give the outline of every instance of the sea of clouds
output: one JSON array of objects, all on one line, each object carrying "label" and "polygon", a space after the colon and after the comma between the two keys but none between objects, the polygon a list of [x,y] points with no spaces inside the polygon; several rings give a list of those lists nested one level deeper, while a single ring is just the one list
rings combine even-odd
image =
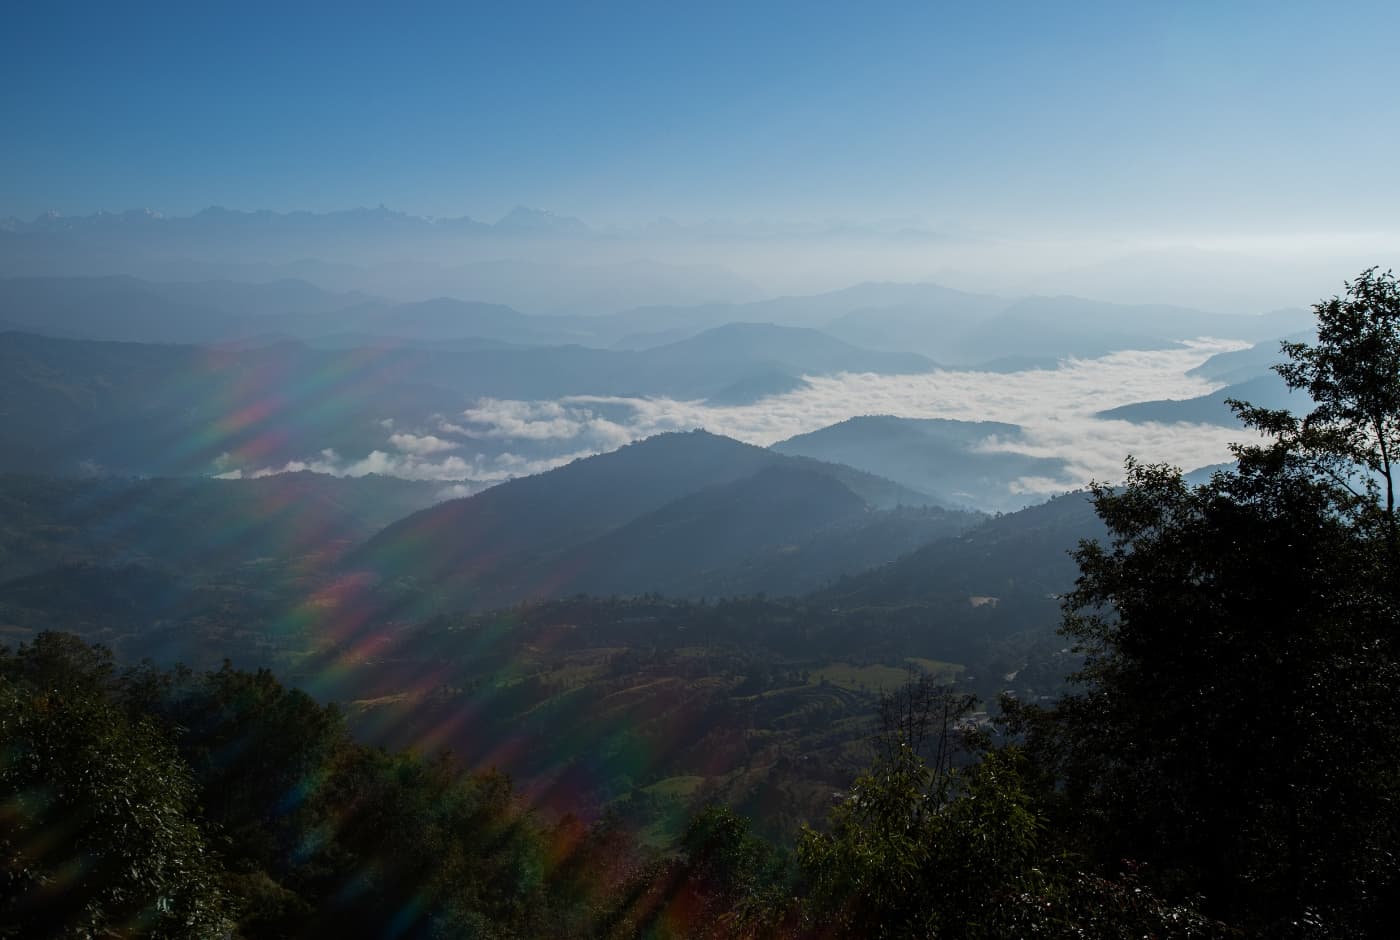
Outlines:
[{"label": "sea of clouds", "polygon": [[1128,454],[1145,461],[1167,461],[1188,470],[1230,460],[1228,445],[1245,437],[1243,430],[1209,425],[1141,423],[1095,418],[1097,411],[1146,400],[1191,398],[1212,392],[1219,386],[1186,373],[1214,354],[1246,345],[1233,341],[1200,339],[1166,350],[1117,352],[1100,358],[1066,360],[1056,368],[1003,373],[945,370],[913,375],[846,374],[807,377],[805,388],[749,404],[719,406],[677,399],[576,396],[547,401],[484,399],[458,414],[433,416],[421,427],[406,429],[385,421],[385,448],[351,461],[329,451],[281,466],[259,469],[254,475],[303,470],[354,476],[376,473],[420,480],[463,481],[487,484],[543,471],[659,433],[700,428],[763,447],[861,414],[1003,422],[1020,426],[1024,433],[1007,439],[991,436],[977,444],[978,450],[1060,458],[1068,464],[1063,478],[1021,478],[1010,483],[1011,491],[1033,496],[1055,494],[1095,480],[1118,480]]}]

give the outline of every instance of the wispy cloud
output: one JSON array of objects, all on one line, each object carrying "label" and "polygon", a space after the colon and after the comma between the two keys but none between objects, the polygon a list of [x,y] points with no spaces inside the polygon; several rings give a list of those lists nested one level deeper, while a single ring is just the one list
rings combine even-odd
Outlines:
[{"label": "wispy cloud", "polygon": [[430,455],[374,451],[360,459],[348,459],[329,449],[314,457],[261,468],[251,472],[233,471],[220,476],[226,477],[259,478],[276,474],[308,471],[336,476],[355,477],[377,474],[412,480],[495,484],[511,478],[539,473],[598,452],[585,450],[539,458],[528,457],[508,452],[491,455],[476,455],[469,459],[459,456],[451,456],[435,459]]}]

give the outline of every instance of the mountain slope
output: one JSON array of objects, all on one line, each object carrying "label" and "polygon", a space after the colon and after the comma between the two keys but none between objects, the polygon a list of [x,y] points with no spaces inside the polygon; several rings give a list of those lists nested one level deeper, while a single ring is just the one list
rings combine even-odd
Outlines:
[{"label": "mountain slope", "polygon": [[459,355],[387,350],[314,351],[293,343],[242,351],[180,346],[53,339],[24,333],[0,333],[0,471],[71,474],[96,465],[116,475],[171,475],[218,472],[229,459],[254,469],[314,455],[329,448],[343,455],[366,455],[388,443],[383,420],[411,419],[459,410],[468,400],[459,392],[430,385],[433,369],[447,377]]},{"label": "mountain slope", "polygon": [[[692,596],[710,590],[724,594],[739,593],[724,587],[727,574],[755,563],[755,559],[798,545],[823,530],[858,524],[871,512],[866,503],[840,482],[809,467],[781,465],[767,467],[741,480],[706,488],[637,518],[572,552],[560,567],[572,572],[567,586],[578,591],[603,595],[652,592],[672,596]],[[799,588],[781,592],[796,593]]]},{"label": "mountain slope", "polygon": [[341,478],[302,472],[252,480],[180,479],[64,479],[0,474],[0,582],[63,565],[155,565],[188,573],[232,570],[241,565],[272,559],[291,560],[310,555],[332,555],[365,539],[394,520],[437,503],[441,485],[377,476]]},{"label": "mountain slope", "polygon": [[863,372],[884,373],[910,373],[925,372],[935,367],[933,362],[918,354],[872,351],[859,348],[815,329],[775,325],[771,323],[732,322],[678,342],[654,348],[645,352],[649,359],[668,365],[703,360],[737,359],[783,365],[799,373]]},{"label": "mountain slope", "polygon": [[[383,579],[407,579],[448,603],[487,606],[582,591],[645,592],[666,588],[688,594],[741,578],[731,574],[778,550],[813,538],[817,532],[847,529],[874,516],[880,505],[926,503],[917,494],[851,469],[791,458],[702,431],[661,435],[533,477],[514,480],[468,498],[439,505],[389,526],[352,555],[349,566],[377,573]],[[926,530],[960,528],[970,520],[964,513],[928,514]],[[856,570],[836,560],[822,574]]]},{"label": "mountain slope", "polygon": [[1240,400],[1261,407],[1299,412],[1310,410],[1311,405],[1305,392],[1291,392],[1281,378],[1271,373],[1231,385],[1207,395],[1181,400],[1158,400],[1128,404],[1096,413],[1099,418],[1124,420],[1141,423],[1150,422],[1167,423],[1184,422],[1236,427],[1239,423],[1226,399]]},{"label": "mountain slope", "polygon": [[852,624],[868,624],[864,634],[866,649],[891,653],[920,646],[938,650],[938,657],[958,662],[980,662],[996,670],[992,674],[961,677],[989,699],[1015,679],[1015,687],[1049,694],[1059,687],[1076,662],[1054,631],[1062,620],[1061,597],[1073,588],[1079,570],[1070,553],[1082,539],[1105,539],[1106,533],[1086,493],[1072,493],[1020,511],[992,518],[957,535],[934,541],[890,563],[836,582],[806,598],[815,608],[840,610]]},{"label": "mountain slope", "polygon": [[209,342],[237,338],[271,330],[294,331],[301,324],[334,322],[333,316],[348,308],[377,312],[387,306],[362,294],[328,292],[301,280],[284,280],[261,284],[245,284],[225,280],[167,283],[149,281],[127,276],[95,277],[28,277],[0,279],[0,308],[9,324],[46,335],[104,340],[171,343]]},{"label": "mountain slope", "polygon": [[404,519],[381,532],[354,554],[353,562],[392,576],[409,576],[429,584],[450,580],[469,585],[495,576],[523,560],[521,554],[564,551],[704,487],[735,481],[775,462],[765,450],[699,431],[661,435],[538,475],[508,481],[475,496],[442,504]]},{"label": "mountain slope", "polygon": [[894,607],[911,604],[951,601],[966,606],[970,597],[1020,597],[1028,601],[1059,601],[1048,596],[1071,589],[1078,570],[1068,553],[1081,539],[1101,537],[1105,531],[1085,493],[1072,493],[1033,507],[989,519],[958,536],[934,542],[882,568],[853,577],[813,595],[813,601],[845,607],[873,606]]},{"label": "mountain slope", "polygon": [[1282,341],[1316,342],[1315,332],[1304,331],[1258,343],[1246,349],[1218,353],[1187,373],[1217,382],[1238,383],[1269,373],[1273,365],[1287,360],[1279,348]]},{"label": "mountain slope", "polygon": [[1012,453],[979,451],[979,446],[990,439],[1015,440],[1022,430],[1014,425],[991,422],[969,422],[935,419],[911,419],[888,416],[862,416],[776,443],[772,450],[849,465],[928,493],[946,505],[966,505],[985,510],[1016,509],[1028,501],[1011,489],[1016,480],[1025,477],[1061,477],[1066,469],[1063,460],[1031,457]]},{"label": "mountain slope", "polygon": [[883,564],[925,543],[963,531],[979,519],[977,515],[931,507],[902,507],[882,511],[873,509],[847,486],[815,466],[797,463],[771,466],[745,479],[706,489],[673,502],[575,550],[561,567],[574,573],[567,586],[575,590],[599,595],[655,593],[675,597],[729,597],[758,594],[793,596],[813,590],[833,579]]}]

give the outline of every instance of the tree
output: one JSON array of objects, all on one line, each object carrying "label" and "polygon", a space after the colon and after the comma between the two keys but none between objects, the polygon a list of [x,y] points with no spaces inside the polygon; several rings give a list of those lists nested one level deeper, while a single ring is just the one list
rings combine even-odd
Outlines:
[{"label": "tree", "polygon": [[1084,690],[1059,701],[1054,724],[1062,748],[1058,770],[1082,844],[1105,865],[1125,856],[1151,863],[1155,885],[1170,896],[1208,895],[1214,912],[1243,920],[1271,911],[1300,920],[1325,907],[1331,920],[1362,912],[1362,897],[1396,881],[1387,846],[1398,832],[1385,770],[1398,759],[1395,696],[1400,680],[1388,643],[1392,611],[1370,543],[1336,509],[1330,490],[1281,461],[1262,466],[1256,461],[1193,491],[1172,468],[1132,466],[1123,489],[1095,488],[1095,503],[1111,534],[1111,545],[1085,544],[1076,552],[1083,574],[1067,602],[1065,628],[1088,658],[1077,679]]},{"label": "tree", "polygon": [[1381,505],[1385,543],[1392,571],[1400,564],[1400,528],[1396,515],[1396,464],[1400,457],[1400,285],[1391,271],[1381,273],[1374,266],[1346,284],[1345,297],[1334,297],[1313,305],[1317,318],[1317,343],[1283,342],[1282,351],[1291,360],[1274,367],[1291,389],[1307,391],[1315,408],[1301,419],[1286,412],[1254,408],[1243,402],[1233,402],[1246,423],[1272,436],[1279,444],[1307,456],[1335,483],[1352,490],[1364,506]]},{"label": "tree", "polygon": [[879,726],[874,743],[879,758],[887,763],[896,763],[904,749],[929,763],[930,781],[935,791],[943,792],[952,778],[955,760],[960,752],[977,749],[986,742],[962,725],[963,718],[977,705],[976,697],[935,681],[929,674],[910,665],[906,681],[895,691],[881,694],[877,711]]},{"label": "tree", "polygon": [[1018,755],[1013,751],[985,751],[977,763],[953,760],[962,743],[985,744],[977,735],[966,740],[957,725],[975,700],[938,684],[921,672],[880,702],[875,761],[830,816],[828,834],[804,828],[798,850],[799,863],[810,884],[810,909],[815,918],[840,936],[897,937],[957,936],[994,937],[1018,935],[1026,910],[1016,899],[1038,890],[1040,875],[1034,868],[1040,824],[1021,782]]},{"label": "tree", "polygon": [[705,913],[689,934],[696,937],[723,937],[736,938],[780,936],[784,922],[792,919],[793,905],[789,857],[753,833],[749,820],[727,807],[710,804],[690,821],[680,841],[684,862],[676,868],[695,905]]},{"label": "tree", "polygon": [[220,870],[194,820],[195,787],[189,770],[152,721],[130,718],[101,693],[111,668],[104,650],[46,633],[13,657],[0,656],[0,803],[5,807],[0,830],[0,936],[133,936],[206,938],[227,935],[231,927]]},{"label": "tree", "polygon": [[1198,940],[1233,936],[1223,925],[1202,916],[1188,905],[1166,903],[1133,873],[1104,877],[1080,871],[1047,830],[1043,793],[1038,793],[1038,771],[1018,744],[992,749],[983,735],[960,732],[959,719],[972,704],[971,699],[917,676],[881,702],[875,761],[829,816],[827,833],[803,829],[797,857],[807,884],[806,911],[817,936],[911,938],[1095,937],[1113,940],[1147,937]]},{"label": "tree", "polygon": [[1289,361],[1275,368],[1290,387],[1309,393],[1315,408],[1304,416],[1232,402],[1244,422],[1266,436],[1261,444],[1234,447],[1238,467],[1193,490],[1175,468],[1129,463],[1123,487],[1094,486],[1093,501],[1110,534],[1108,544],[1082,543],[1075,554],[1082,574],[1066,602],[1063,629],[1085,657],[1075,690],[1050,709],[1012,708],[1013,727],[1027,733],[1027,750],[1041,772],[1052,824],[1095,871],[1106,872],[1129,858],[1143,883],[1173,899],[1200,898],[1204,909],[1263,936],[1384,936],[1400,912],[1400,863],[1392,851],[1400,835],[1400,659],[1396,627],[1400,590],[1394,462],[1400,451],[1400,290],[1393,275],[1370,269],[1347,285],[1346,297],[1318,303],[1318,343],[1284,343]]},{"label": "tree", "polygon": [[1318,343],[1285,343],[1290,361],[1277,369],[1292,388],[1308,390],[1316,406],[1306,417],[1234,403],[1244,422],[1267,435],[1264,444],[1236,447],[1237,469],[1193,490],[1175,468],[1129,463],[1125,486],[1094,486],[1094,505],[1109,530],[1109,544],[1083,543],[1075,554],[1082,574],[1065,603],[1064,629],[1085,657],[1076,690],[1047,711],[1020,708],[1014,715],[1045,778],[1070,850],[1082,853],[1102,872],[1127,857],[1143,864],[1145,882],[1170,898],[1204,897],[1205,910],[1269,935],[1366,936],[1395,919],[1400,868],[1390,848],[1400,839],[1400,789],[1392,769],[1400,763],[1400,661],[1395,630],[1400,596],[1393,473],[1400,442],[1400,295],[1393,276],[1369,270],[1348,285],[1347,296],[1318,304]]}]

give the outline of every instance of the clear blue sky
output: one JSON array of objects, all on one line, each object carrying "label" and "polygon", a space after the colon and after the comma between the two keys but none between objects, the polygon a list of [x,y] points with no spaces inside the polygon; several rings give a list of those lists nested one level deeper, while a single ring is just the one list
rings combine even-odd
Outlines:
[{"label": "clear blue sky", "polygon": [[205,206],[322,210],[383,203],[415,213],[493,218],[519,202],[605,223],[671,217],[876,218],[905,215],[1078,230],[1166,227],[1394,229],[1400,137],[1400,4],[1189,3],[774,3],[369,4],[8,3],[0,45],[0,215],[32,216],[50,207],[69,214],[146,206],[181,215]]}]

